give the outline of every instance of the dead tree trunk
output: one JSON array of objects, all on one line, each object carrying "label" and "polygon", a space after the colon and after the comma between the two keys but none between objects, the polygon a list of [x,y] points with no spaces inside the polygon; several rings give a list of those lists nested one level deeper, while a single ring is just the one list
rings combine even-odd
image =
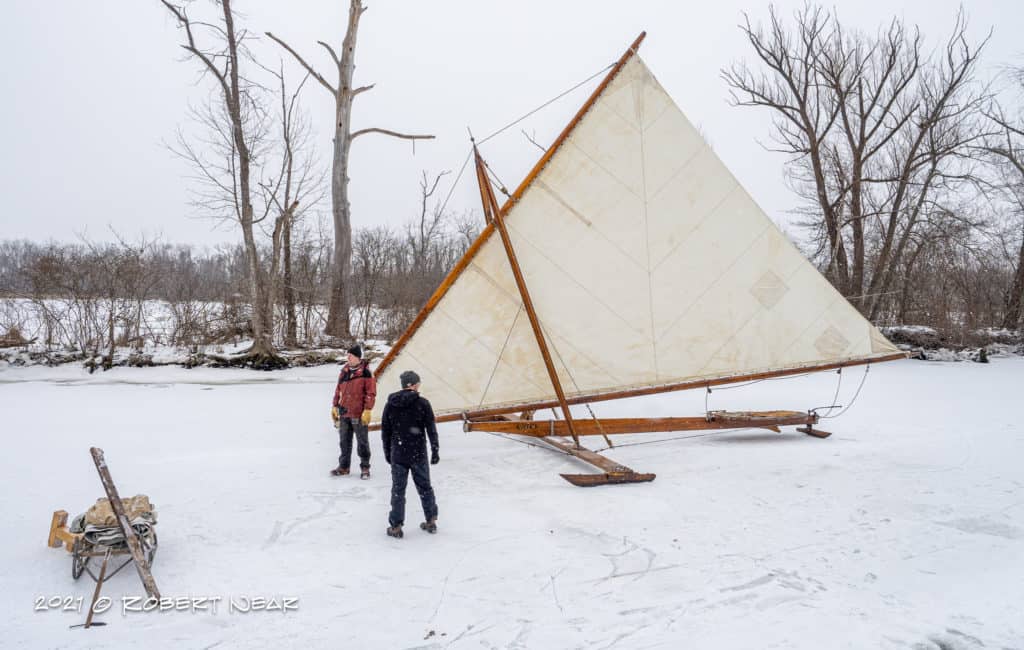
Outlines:
[{"label": "dead tree trunk", "polygon": [[342,44],[341,56],[325,41],[317,41],[328,53],[337,71],[337,85],[331,84],[286,43],[268,31],[266,35],[287,50],[335,99],[334,132],[331,180],[332,211],[334,228],[334,253],[332,261],[328,316],[325,331],[327,335],[344,339],[350,338],[349,310],[353,293],[350,288],[352,252],[352,232],[350,206],[348,196],[348,168],[350,148],[353,140],[358,136],[369,133],[379,133],[409,140],[432,139],[433,135],[410,135],[379,128],[369,128],[351,132],[351,113],[353,100],[358,95],[373,88],[371,84],[353,89],[352,82],[357,34],[360,17],[366,9],[360,0],[350,0],[348,25]]}]

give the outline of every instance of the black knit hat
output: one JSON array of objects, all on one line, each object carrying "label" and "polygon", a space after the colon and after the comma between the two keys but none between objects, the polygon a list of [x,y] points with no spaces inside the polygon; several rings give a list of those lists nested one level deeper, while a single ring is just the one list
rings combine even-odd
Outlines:
[{"label": "black knit hat", "polygon": [[416,372],[409,370],[411,371],[405,371],[401,373],[400,378],[401,385],[403,389],[413,386],[420,383],[420,377]]},{"label": "black knit hat", "polygon": [[347,353],[355,356],[361,359],[362,357],[362,349],[358,343],[347,350]]}]

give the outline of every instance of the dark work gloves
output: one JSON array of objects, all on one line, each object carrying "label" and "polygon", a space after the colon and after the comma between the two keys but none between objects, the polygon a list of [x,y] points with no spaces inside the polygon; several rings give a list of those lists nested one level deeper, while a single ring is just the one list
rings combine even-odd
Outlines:
[{"label": "dark work gloves", "polygon": [[437,449],[433,449],[432,451],[431,460],[431,464],[434,465],[438,464],[440,459],[439,457],[439,453]]}]

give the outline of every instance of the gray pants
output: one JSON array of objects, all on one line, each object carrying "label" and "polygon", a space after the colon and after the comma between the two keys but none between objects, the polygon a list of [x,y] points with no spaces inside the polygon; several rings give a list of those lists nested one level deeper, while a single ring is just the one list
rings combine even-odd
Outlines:
[{"label": "gray pants", "polygon": [[368,439],[368,429],[359,418],[350,418],[342,417],[339,423],[340,452],[339,461],[339,468],[350,469],[352,450],[353,433],[355,434],[357,445],[357,452],[360,459],[360,467],[367,470],[370,466],[370,460],[371,454]]}]

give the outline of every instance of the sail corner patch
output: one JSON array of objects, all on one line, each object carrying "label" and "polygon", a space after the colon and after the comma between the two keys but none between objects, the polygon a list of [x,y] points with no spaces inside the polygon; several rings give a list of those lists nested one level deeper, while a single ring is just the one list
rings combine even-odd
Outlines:
[{"label": "sail corner patch", "polygon": [[815,340],[814,346],[822,355],[825,358],[835,358],[841,356],[850,345],[850,341],[836,328],[831,325]]},{"label": "sail corner patch", "polygon": [[754,284],[749,291],[765,309],[769,309],[779,302],[789,289],[784,280],[771,270],[767,270]]}]

